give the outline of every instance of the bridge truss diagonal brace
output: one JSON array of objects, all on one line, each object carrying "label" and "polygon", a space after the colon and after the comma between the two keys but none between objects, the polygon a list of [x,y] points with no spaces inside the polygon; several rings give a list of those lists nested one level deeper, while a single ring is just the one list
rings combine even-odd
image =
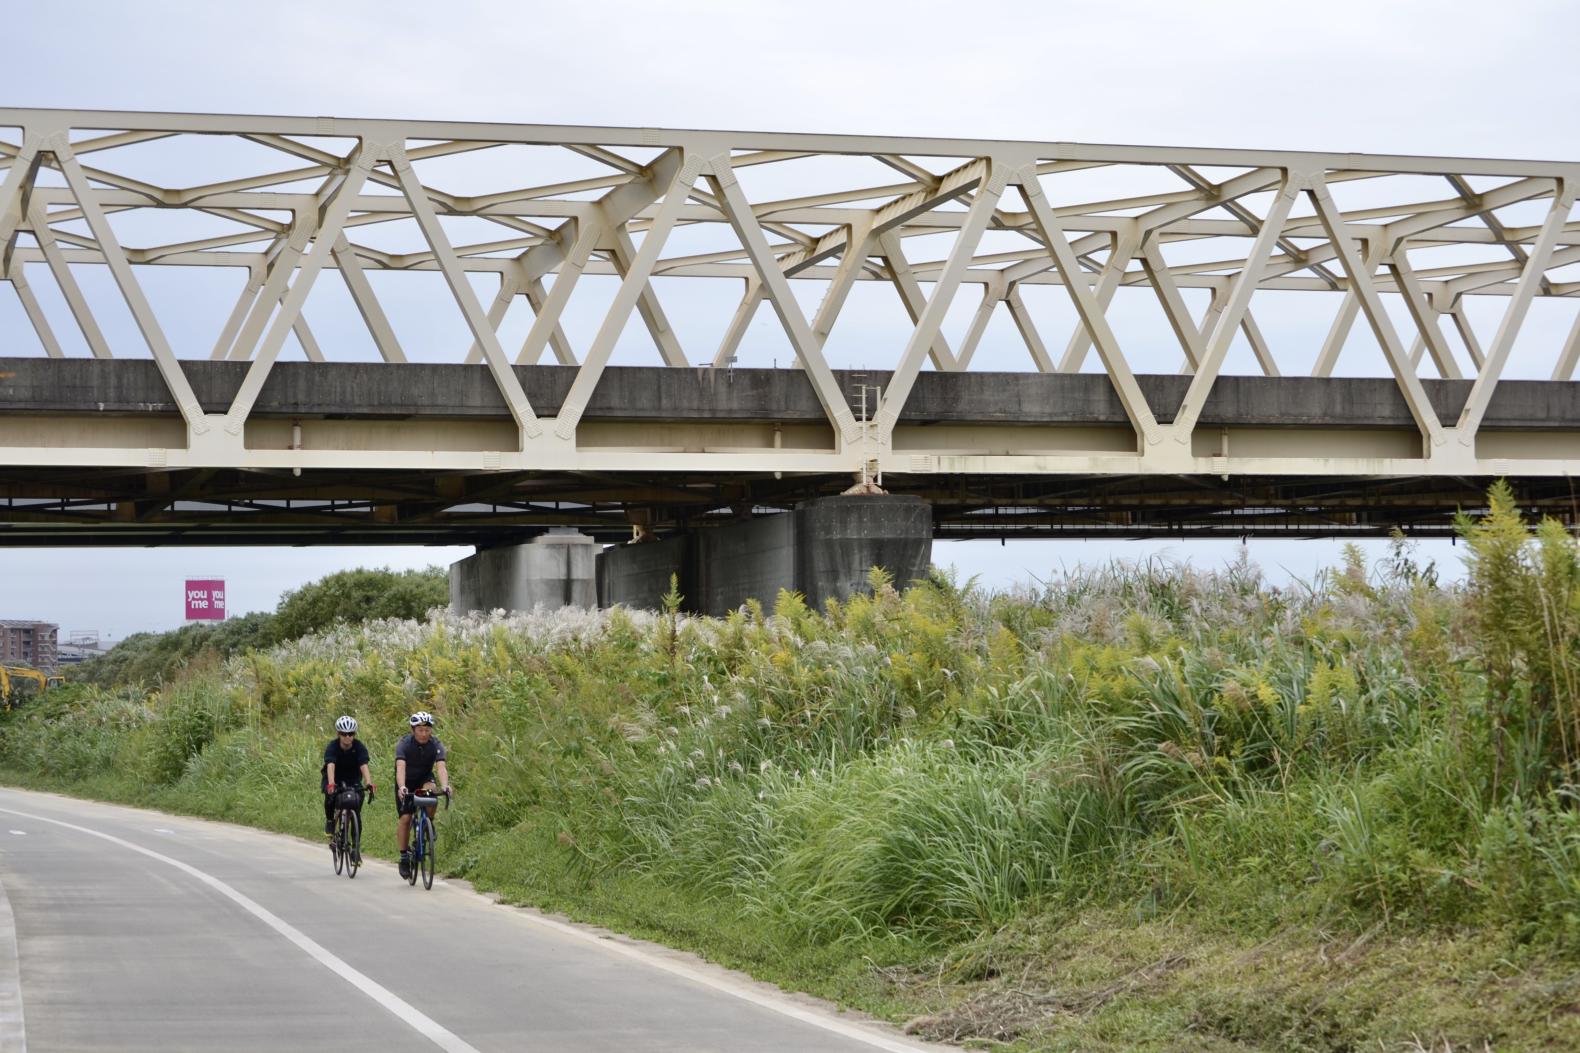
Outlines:
[{"label": "bridge truss diagonal brace", "polygon": [[[638,296],[637,310],[667,366],[686,367],[690,364],[675,332],[669,323],[650,280],[643,284]],[[611,229],[613,263],[622,280],[630,271],[636,256],[636,248],[625,225],[621,224]]]},{"label": "bridge truss diagonal brace", "polygon": [[1147,275],[1166,317],[1185,355],[1186,367],[1192,371],[1198,369],[1203,356],[1202,328],[1193,318],[1161,253],[1156,234],[1150,233],[1142,239],[1140,250],[1142,267]]},{"label": "bridge truss diagonal brace", "polygon": [[[251,278],[238,299],[233,318],[247,304],[245,319],[231,341],[225,339],[224,333],[216,344],[212,358],[244,361],[252,358],[265,332],[265,328],[287,290],[297,266],[312,240],[318,220],[317,209],[296,215],[288,234],[266,266],[261,286]],[[231,326],[228,322],[224,332],[231,332]]]},{"label": "bridge truss diagonal brace", "polygon": [[[1249,250],[1243,267],[1227,296],[1218,300],[1208,312],[1211,330],[1202,334],[1201,358],[1185,396],[1169,429],[1176,443],[1189,450],[1194,429],[1210,392],[1220,373],[1229,348],[1249,308],[1250,298],[1256,289],[1305,180],[1295,174],[1286,172],[1279,190]],[[1213,319],[1213,313],[1221,304],[1221,312]]]},{"label": "bridge truss diagonal brace", "polygon": [[[663,180],[663,197],[640,246],[633,257],[554,422],[554,433],[561,442],[573,442],[576,429],[617,342],[643,293],[661,251],[688,198],[688,193],[708,162],[699,157],[672,150],[659,158],[670,177]],[[632,192],[645,198],[649,189],[638,184],[625,184],[603,200],[601,211],[609,227],[624,227],[630,215]],[[557,324],[558,314],[550,316],[547,310],[536,319],[529,343],[541,325]],[[558,292],[566,277],[562,272],[551,290],[551,297]],[[546,330],[540,336],[545,342],[548,335]]]},{"label": "bridge truss diagonal brace", "polygon": [[589,209],[586,214],[569,222],[575,225],[560,234],[569,243],[556,249],[558,270],[553,285],[544,293],[540,278],[549,268],[531,252],[521,266],[526,276],[525,289],[535,319],[516,357],[517,364],[535,365],[546,347],[552,346],[559,364],[574,366],[578,363],[561,328],[563,314],[597,244],[604,237],[606,225],[598,209]]},{"label": "bridge truss diagonal brace", "polygon": [[[926,298],[903,250],[900,238],[892,229],[881,234],[878,239],[879,251],[888,263],[893,283],[914,326],[919,323],[926,304]],[[927,350],[935,368],[942,370],[959,369],[956,357],[940,332]]]},{"label": "bridge truss diagonal brace", "polygon": [[407,358],[353,248],[343,233],[335,241],[333,255],[348,290],[384,361],[388,363],[405,363]]},{"label": "bridge truss diagonal brace", "polygon": [[862,431],[821,350],[821,346],[791,290],[783,266],[775,255],[736,178],[729,156],[725,154],[705,162],[703,172],[721,205],[727,220],[747,253],[765,297],[773,307],[802,366],[808,374],[823,410],[842,446],[853,446],[861,441]]},{"label": "bridge truss diagonal brace", "polygon": [[1092,288],[1082,277],[1076,254],[1042,189],[1035,166],[1014,173],[1011,179],[1019,188],[1038,231],[1056,268],[1065,279],[1063,284],[1074,305],[1082,325],[1089,334],[1142,447],[1158,445],[1162,440],[1163,433],[1133,374]]},{"label": "bridge truss diagonal brace", "polygon": [[[569,340],[560,324],[556,321],[548,339],[558,364],[562,365],[575,366],[578,362]],[[549,295],[540,277],[524,282],[523,292],[535,316],[543,312]],[[556,314],[554,318],[559,319],[560,314]]]},{"label": "bridge truss diagonal brace", "polygon": [[[299,269],[280,302],[279,308],[225,417],[224,431],[233,438],[240,439],[253,406],[283,346],[287,333],[293,331],[308,294],[331,254],[331,247],[338,239],[352,204],[382,151],[362,142],[351,159],[348,171],[324,209],[315,226],[314,251],[302,258]],[[257,313],[268,294],[267,282],[253,310]]]},{"label": "bridge truss diagonal brace", "polygon": [[73,195],[127,304],[172,397],[176,401],[187,429],[189,446],[211,430],[198,400],[146,297],[125,253],[114,233],[72,149],[67,131],[60,131],[48,137],[42,146],[53,156]]},{"label": "bridge truss diagonal brace", "polygon": [[23,142],[6,173],[4,181],[0,183],[0,278],[10,277],[15,233],[24,220],[28,205],[26,198],[34,184],[39,163],[39,139],[30,132],[24,132]]},{"label": "bridge truss diagonal brace", "polygon": [[1375,259],[1386,258],[1392,246],[1376,245],[1363,257],[1324,179],[1319,173],[1311,179],[1307,191],[1339,260],[1360,309],[1366,316],[1422,436],[1427,457],[1445,445],[1446,435],[1385,307],[1375,282]]},{"label": "bridge truss diagonal brace", "polygon": [[[516,357],[517,364],[536,364],[546,347],[552,346],[557,361],[564,366],[578,363],[561,326],[562,313],[598,244],[617,242],[616,232],[623,235],[624,257],[615,249],[623,280],[635,255],[625,225],[632,217],[658,199],[681,165],[679,152],[671,149],[660,156],[637,178],[613,188],[554,229],[546,241],[520,254],[514,274],[503,278],[496,304],[495,328],[515,294],[526,295],[535,320]],[[644,283],[641,299],[643,319],[670,365],[680,349],[649,285]],[[545,292],[541,279],[550,272],[557,272],[552,288]],[[466,361],[481,361],[481,349],[475,342]],[[667,339],[659,333],[659,326],[670,335]]]},{"label": "bridge truss diagonal brace", "polygon": [[[983,296],[964,336],[957,354],[957,364],[960,371],[967,369],[983,337],[998,303],[1007,299],[1008,286],[1001,276],[995,276],[984,282]],[[1039,361],[1038,367],[1044,371],[1051,371],[1052,363],[1050,358],[1045,365]]]},{"label": "bridge truss diagonal brace", "polygon": [[1533,296],[1544,280],[1546,270],[1574,205],[1577,191],[1580,187],[1575,180],[1561,180],[1555,188],[1553,201],[1535,242],[1529,250],[1514,291],[1495,336],[1462,411],[1456,428],[1461,444],[1473,448],[1476,435],[1514,343],[1527,315]]},{"label": "bridge truss diagonal brace", "polygon": [[1407,258],[1405,247],[1402,243],[1387,258],[1387,266],[1419,332],[1416,343],[1412,348],[1410,359],[1412,368],[1417,368],[1419,361],[1418,347],[1429,352],[1441,376],[1448,379],[1461,379],[1461,372],[1438,324],[1439,314],[1432,306]]},{"label": "bridge truss diagonal brace", "polygon": [[48,358],[63,359],[65,355],[43,310],[24,275],[22,267],[18,265],[11,270],[9,280]]},{"label": "bridge truss diagonal brace", "polygon": [[38,243],[51,273],[77,324],[93,356],[98,359],[110,359],[112,353],[71,269],[61,250],[50,226],[46,209],[41,202],[35,202],[29,207],[28,227]]},{"label": "bridge truss diagonal brace", "polygon": [[481,307],[456,254],[440,223],[427,190],[419,179],[400,142],[387,146],[387,155],[403,193],[445,279],[476,341],[482,348],[485,360],[520,432],[520,444],[523,451],[543,433],[543,429],[511,364],[504,354],[493,326]]},{"label": "bridge truss diagonal brace", "polygon": [[976,248],[993,217],[1011,174],[1008,166],[989,160],[986,176],[977,190],[951,250],[935,281],[933,294],[927,301],[880,403],[875,420],[875,435],[870,436],[883,448],[891,448],[894,428],[913,387],[923,359],[933,347],[945,316],[973,258]]},{"label": "bridge truss diagonal brace", "polygon": [[744,280],[745,288],[742,297],[723,334],[712,361],[714,367],[723,367],[732,364],[741,343],[750,324],[765,296],[761,281],[753,277]]},{"label": "bridge truss diagonal brace", "polygon": [[[511,273],[501,272],[499,287],[486,315],[489,326],[497,334],[501,324],[516,295],[521,294],[523,290],[519,279]],[[483,362],[483,353],[481,344],[475,337],[464,359],[466,364],[478,364]]]},{"label": "bridge truss diagonal brace", "polygon": [[[1114,237],[1109,256],[1096,282],[1095,302],[1102,311],[1107,311],[1120,284],[1126,268],[1137,252],[1140,239],[1133,224]],[[1080,372],[1092,344],[1092,337],[1089,329],[1080,324],[1070,338],[1058,367],[1059,372],[1067,373]]]},{"label": "bridge truss diagonal brace", "polygon": [[1572,380],[1576,366],[1580,359],[1580,313],[1578,313],[1570,330],[1552,375],[1553,380]]}]

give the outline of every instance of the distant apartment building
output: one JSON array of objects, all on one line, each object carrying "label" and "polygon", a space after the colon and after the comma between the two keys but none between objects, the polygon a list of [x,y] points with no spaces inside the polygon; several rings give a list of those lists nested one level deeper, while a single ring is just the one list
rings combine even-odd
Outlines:
[{"label": "distant apartment building", "polygon": [[56,671],[58,657],[58,626],[54,624],[22,620],[0,619],[0,664],[23,665],[50,672]]}]

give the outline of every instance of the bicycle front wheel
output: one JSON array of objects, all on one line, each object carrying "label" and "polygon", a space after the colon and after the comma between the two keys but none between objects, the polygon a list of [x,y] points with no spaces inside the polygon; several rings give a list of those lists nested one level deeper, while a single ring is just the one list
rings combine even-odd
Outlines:
[{"label": "bicycle front wheel", "polygon": [[425,850],[423,825],[424,817],[420,809],[413,818],[411,844],[411,859],[406,879],[410,885],[415,886],[419,874],[420,862]]},{"label": "bicycle front wheel", "polygon": [[361,864],[360,847],[360,819],[358,813],[352,810],[348,810],[343,813],[345,817],[345,827],[346,835],[344,845],[344,850],[346,854],[346,871],[348,879],[354,879]]},{"label": "bicycle front wheel", "polygon": [[424,849],[420,864],[424,889],[431,889],[433,882],[436,851],[436,840],[433,825],[425,814],[422,818],[424,829]]},{"label": "bicycle front wheel", "polygon": [[330,844],[335,872],[337,875],[341,873],[346,860],[345,839],[345,829],[344,812],[337,812]]}]

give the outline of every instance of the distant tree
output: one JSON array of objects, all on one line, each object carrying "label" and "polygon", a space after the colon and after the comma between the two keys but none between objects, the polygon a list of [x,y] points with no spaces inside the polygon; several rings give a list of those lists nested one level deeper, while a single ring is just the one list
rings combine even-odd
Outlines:
[{"label": "distant tree", "polygon": [[67,681],[108,687],[138,684],[150,686],[175,680],[190,668],[223,661],[232,656],[304,636],[339,623],[391,617],[422,618],[431,609],[448,603],[448,580],[443,568],[431,567],[424,570],[403,571],[357,569],[333,574],[284,595],[275,613],[256,612],[221,622],[199,623],[162,633],[143,632],[128,636],[106,654],[66,669]]},{"label": "distant tree", "polygon": [[433,608],[447,605],[449,597],[447,576],[443,568],[431,567],[426,569],[402,571],[358,569],[335,573],[285,594],[278,608],[271,627],[273,641],[284,641],[298,638],[342,622],[354,623],[379,618],[422,618]]},{"label": "distant tree", "polygon": [[169,681],[191,665],[223,660],[233,655],[271,644],[274,614],[255,612],[216,623],[199,623],[162,633],[139,633],[128,636],[104,655],[64,669],[68,681],[108,686],[136,683],[150,684]]}]

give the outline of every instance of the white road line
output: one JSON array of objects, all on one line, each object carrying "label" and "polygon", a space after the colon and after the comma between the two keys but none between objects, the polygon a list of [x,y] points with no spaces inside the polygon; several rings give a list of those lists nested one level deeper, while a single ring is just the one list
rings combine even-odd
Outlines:
[{"label": "white road line", "polygon": [[[48,823],[102,839],[164,863],[184,872],[219,892],[259,919],[391,1013],[394,1017],[413,1028],[447,1053],[480,1053],[475,1048],[366,975],[360,972],[294,927],[230,885],[186,863],[112,835],[64,821],[0,807],[0,812]],[[20,1026],[20,990],[18,985],[17,1021]],[[12,1047],[0,1044],[0,1049],[8,1050]]]},{"label": "white road line", "polygon": [[638,947],[530,912],[508,908],[520,919],[594,945],[607,952],[629,958],[801,1022],[891,1053],[927,1053],[944,1047],[920,1044],[887,1036],[872,1029],[839,1019],[825,1012],[796,1004],[782,997],[760,991],[727,975],[720,975],[661,957]]},{"label": "white road line", "polygon": [[20,978],[20,961],[13,914],[3,882],[0,882],[0,1053],[26,1053],[26,1038]]}]

